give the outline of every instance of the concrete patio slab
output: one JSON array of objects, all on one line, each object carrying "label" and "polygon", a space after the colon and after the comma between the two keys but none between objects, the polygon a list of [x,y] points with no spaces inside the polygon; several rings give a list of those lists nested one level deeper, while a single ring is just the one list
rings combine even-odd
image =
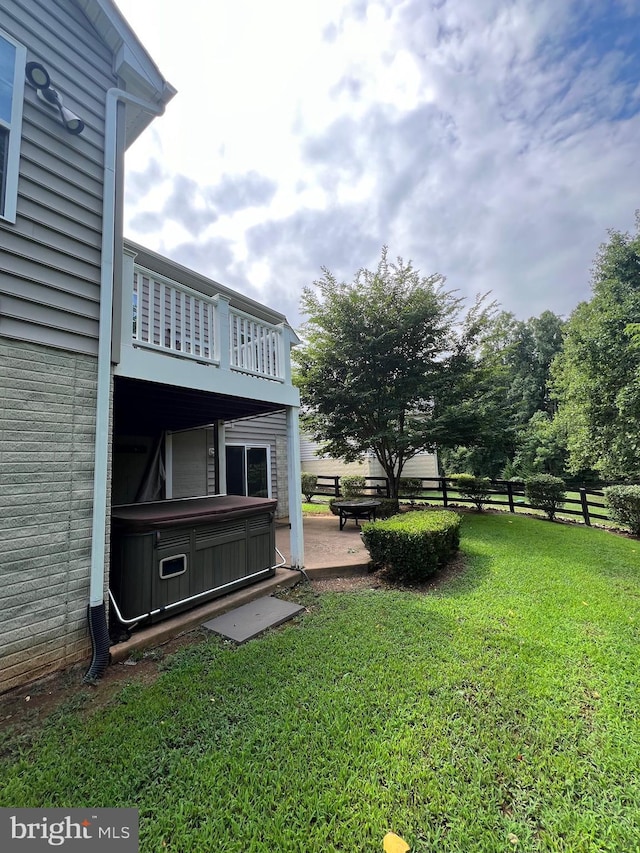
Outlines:
[{"label": "concrete patio slab", "polygon": [[[361,539],[361,528],[350,522],[340,531],[338,516],[328,515],[306,515],[303,520],[305,559],[305,571],[310,578],[324,578],[340,576],[350,576],[367,573],[370,560],[370,556]],[[288,523],[279,521],[276,526],[276,544],[290,566],[289,535]]]}]

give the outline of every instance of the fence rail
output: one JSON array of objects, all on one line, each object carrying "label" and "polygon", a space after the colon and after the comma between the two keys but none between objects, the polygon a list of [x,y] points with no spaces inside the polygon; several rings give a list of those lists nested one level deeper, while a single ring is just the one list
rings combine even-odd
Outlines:
[{"label": "fence rail", "polygon": [[[421,478],[408,478],[412,484],[412,488],[401,488],[399,499],[422,503],[441,503],[444,507],[460,504],[475,504],[474,500],[463,497],[458,493],[455,478],[437,477],[425,477]],[[567,488],[567,496],[557,514],[579,516],[590,526],[592,519],[609,521],[609,515],[602,512],[608,506],[601,500],[605,493],[600,489],[580,487],[575,489]],[[525,501],[525,483],[499,479],[493,479],[488,497],[482,501],[483,504],[499,506],[513,513],[518,509],[540,509]],[[313,496],[321,496],[342,497],[341,476],[324,475],[319,474]],[[361,491],[362,496],[390,498],[390,491],[388,477],[364,477],[365,484]],[[574,493],[578,497],[570,497]]]}]

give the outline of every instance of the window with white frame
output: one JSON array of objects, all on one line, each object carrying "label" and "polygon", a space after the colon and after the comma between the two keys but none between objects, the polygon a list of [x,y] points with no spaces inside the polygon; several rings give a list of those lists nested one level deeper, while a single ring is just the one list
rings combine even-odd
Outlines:
[{"label": "window with white frame", "polygon": [[16,212],[21,126],[24,86],[26,49],[0,29],[0,218],[15,223]]}]

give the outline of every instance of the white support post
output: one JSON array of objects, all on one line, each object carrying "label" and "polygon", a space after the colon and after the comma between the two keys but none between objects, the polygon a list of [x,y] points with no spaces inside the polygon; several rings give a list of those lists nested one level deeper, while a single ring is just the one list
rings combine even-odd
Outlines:
[{"label": "white support post", "polygon": [[[123,347],[131,348],[134,340],[134,294],[133,289],[135,252],[124,247],[121,272],[122,278],[120,292],[121,311],[118,326],[118,338],[117,349],[113,360],[117,362],[121,360]],[[138,329],[140,322],[140,306],[142,301],[139,296],[136,310]],[[115,310],[114,312],[114,327],[116,323]]]},{"label": "white support post", "polygon": [[291,567],[299,569],[304,568],[304,550],[301,483],[301,472],[298,407],[293,406],[287,406],[286,411],[288,469],[288,491],[289,507]]},{"label": "white support post", "polygon": [[230,340],[229,317],[229,300],[221,295],[216,295],[215,300],[214,343],[215,343],[215,356],[221,369],[230,370]]},{"label": "white support post", "polygon": [[291,384],[291,360],[290,355],[291,345],[291,341],[289,333],[289,329],[283,322],[277,325],[278,331],[278,359],[279,363],[278,368],[279,376],[284,380],[285,384]]},{"label": "white support post", "polygon": [[173,498],[173,457],[172,432],[167,432],[165,435],[165,497],[167,500]]},{"label": "white support post", "polygon": [[225,421],[218,421],[216,425],[217,433],[217,451],[218,453],[216,461],[220,494],[227,494],[226,477],[225,426]]}]

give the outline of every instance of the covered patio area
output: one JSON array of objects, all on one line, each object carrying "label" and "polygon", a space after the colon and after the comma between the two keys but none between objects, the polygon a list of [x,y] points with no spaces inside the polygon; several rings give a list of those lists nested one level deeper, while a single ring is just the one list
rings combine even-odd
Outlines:
[{"label": "covered patio area", "polygon": [[[134,652],[160,645],[179,635],[195,629],[204,622],[255,599],[295,585],[302,579],[302,572],[290,568],[290,530],[286,520],[279,520],[276,526],[276,544],[286,561],[284,566],[276,571],[275,576],[210,602],[199,607],[133,633],[129,640],[112,646],[110,650],[112,663],[123,662]],[[305,573],[313,579],[367,574],[369,557],[360,537],[360,530],[352,521],[340,531],[338,518],[332,515],[304,516],[303,525],[305,544]]]}]

